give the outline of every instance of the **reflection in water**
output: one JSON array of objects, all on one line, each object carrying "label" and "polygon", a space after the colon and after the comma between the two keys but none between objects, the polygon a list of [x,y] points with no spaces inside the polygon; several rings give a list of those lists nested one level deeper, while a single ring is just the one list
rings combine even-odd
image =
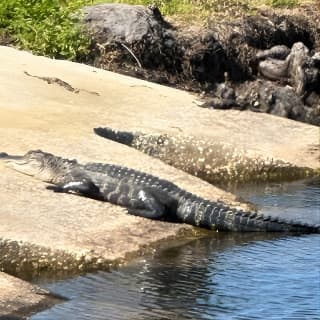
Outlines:
[{"label": "reflection in water", "polygon": [[[233,240],[211,238],[195,241],[182,247],[165,250],[146,260],[139,259],[133,264],[113,273],[100,272],[68,280],[46,285],[53,291],[66,296],[72,300],[32,317],[33,320],[74,319],[155,319],[307,319],[317,319],[320,312],[319,270],[320,254],[319,245],[320,238],[317,234],[305,236],[276,238],[272,240],[246,241],[235,246]],[[231,246],[226,245],[225,241],[230,242]]]},{"label": "reflection in water", "polygon": [[[54,292],[69,297],[69,301],[33,316],[31,320],[90,319],[149,320],[192,319],[319,319],[320,309],[320,235],[287,236],[274,234],[214,234],[212,237],[194,241],[184,245],[156,252],[146,259],[139,259],[131,264],[111,273],[100,272],[61,281],[41,284]],[[296,218],[315,221],[319,218],[319,201],[320,189],[318,185],[300,183],[281,187],[277,196],[267,192],[265,188],[250,193],[269,215],[280,207],[288,211],[282,214],[290,215],[290,204],[299,207],[292,210],[300,215]],[[306,201],[300,201],[304,196]]]}]

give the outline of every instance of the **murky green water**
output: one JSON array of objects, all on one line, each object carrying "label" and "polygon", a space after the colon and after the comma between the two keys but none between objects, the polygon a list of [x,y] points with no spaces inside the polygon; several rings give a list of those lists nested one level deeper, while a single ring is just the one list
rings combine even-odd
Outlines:
[{"label": "murky green water", "polygon": [[[159,251],[144,259],[139,259],[113,273],[100,272],[63,281],[42,283],[47,288],[70,299],[66,302],[33,316],[31,320],[84,319],[131,319],[135,320],[196,319],[319,319],[320,311],[320,235],[287,236],[272,234],[215,234],[209,238],[193,241],[185,245]],[[265,213],[291,217],[301,220],[320,223],[320,180],[307,183],[303,182],[284,185],[274,185],[238,191],[242,196],[257,203]]]}]

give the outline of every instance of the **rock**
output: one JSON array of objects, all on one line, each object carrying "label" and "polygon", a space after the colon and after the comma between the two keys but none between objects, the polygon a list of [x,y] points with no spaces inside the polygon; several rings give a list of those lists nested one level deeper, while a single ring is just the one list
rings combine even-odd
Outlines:
[{"label": "rock", "polygon": [[205,102],[200,106],[206,108],[219,109],[228,109],[240,107],[236,100],[236,97],[234,89],[230,86],[225,83],[220,83],[215,86],[215,87],[212,93],[215,96],[212,98],[207,98]]},{"label": "rock", "polygon": [[301,98],[297,94],[293,88],[289,86],[282,87],[270,81],[266,82],[260,83],[259,92],[259,99],[260,105],[259,109],[262,111],[283,117],[309,123],[316,125],[320,125],[320,120],[319,107],[317,107],[317,103],[319,103],[319,96],[316,94],[311,94],[309,98],[312,105],[312,107],[304,104]]},{"label": "rock", "polygon": [[284,60],[290,53],[291,50],[286,46],[284,45],[276,45],[269,49],[265,50],[259,50],[256,56],[257,58],[262,60],[263,59],[269,58],[276,59]]},{"label": "rock", "polygon": [[89,32],[100,49],[100,53],[96,59],[96,64],[103,65],[106,60],[113,64],[125,62],[137,66],[147,68],[151,67],[154,68],[164,65],[168,68],[175,64],[175,59],[168,60],[165,53],[168,49],[176,54],[177,47],[174,40],[170,26],[162,17],[160,11],[155,7],[146,7],[139,5],[115,4],[98,4],[100,5],[91,6],[84,8],[84,22]]},{"label": "rock", "polygon": [[233,88],[229,86],[225,83],[221,83],[216,86],[215,95],[220,98],[223,99],[231,100],[235,100],[235,92]]},{"label": "rock", "polygon": [[305,70],[308,66],[309,58],[309,51],[307,47],[301,42],[296,42],[292,47],[290,55],[290,61],[288,70],[288,74],[291,80],[292,85],[295,89],[296,93],[300,96],[304,95],[307,84],[307,79],[305,74]]},{"label": "rock", "polygon": [[277,80],[286,79],[288,76],[288,70],[289,60],[269,59],[266,60],[259,63],[259,71],[261,75],[268,79],[273,80]]},{"label": "rock", "polygon": [[320,100],[320,95],[318,94],[314,91],[312,91],[312,92],[308,94],[305,98],[305,102],[306,106],[307,106],[311,107],[316,105],[319,104]]},{"label": "rock", "polygon": [[[315,43],[315,38],[312,25],[305,18],[294,16],[278,15],[271,13],[265,13],[265,15],[257,15],[249,16],[230,22],[224,21],[220,23],[213,21],[210,23],[210,27],[214,32],[215,37],[221,43],[222,47],[226,54],[228,61],[228,72],[234,81],[242,81],[247,79],[252,76],[256,75],[257,63],[257,59],[260,59],[261,50],[266,50],[278,45],[290,47],[296,42],[301,41],[308,47],[314,47]],[[272,51],[283,51],[281,55],[285,55],[285,50],[272,49]]]},{"label": "rock", "polygon": [[[282,80],[286,79],[288,83],[292,85],[299,96],[304,95],[306,89],[310,83],[316,81],[318,71],[312,67],[312,62],[309,56],[309,50],[302,42],[298,42],[293,45],[289,55],[287,56],[285,60],[281,60],[273,58],[273,51],[279,51],[276,47],[270,49],[262,52],[260,56],[264,56],[268,59],[259,63],[259,70],[260,74],[268,79],[273,80]],[[269,52],[270,56],[266,56]],[[307,74],[309,75],[307,78]]]},{"label": "rock", "polygon": [[[212,21],[207,28],[193,25],[176,24],[174,27],[164,20],[158,8],[154,7],[133,6],[124,4],[102,4],[85,8],[84,20],[99,49],[95,61],[95,65],[110,70],[127,74],[161,83],[169,84],[184,89],[206,93],[205,101],[201,106],[216,109],[228,109],[232,108],[271,112],[292,117],[297,114],[296,120],[315,122],[307,114],[314,114],[309,110],[303,112],[307,107],[314,108],[317,104],[316,97],[320,94],[319,55],[312,49],[320,47],[316,31],[311,22],[302,17],[279,15],[269,12],[241,18],[233,21]],[[282,97],[286,96],[291,100],[297,101],[286,88],[280,92],[275,105],[272,98],[264,98],[259,78],[276,81],[275,87],[290,85],[298,96],[299,104],[304,104],[306,98],[310,96],[307,105],[302,108],[296,106],[296,112],[287,112],[289,107]],[[310,94],[316,91],[316,95]]]},{"label": "rock", "polygon": [[273,105],[270,109],[270,113],[276,115],[293,119],[297,118],[304,119],[305,117],[305,112],[303,104],[292,88],[287,86],[285,87],[279,87],[275,89],[273,94],[274,96]]},{"label": "rock", "polygon": [[134,6],[123,4],[102,4],[84,8],[84,21],[88,26],[90,31],[93,35],[95,40],[102,44],[102,43],[115,42],[123,42],[127,44],[131,44],[138,41],[143,41],[147,38],[153,38],[154,41],[160,40],[161,16],[155,16],[153,11],[141,5]]}]

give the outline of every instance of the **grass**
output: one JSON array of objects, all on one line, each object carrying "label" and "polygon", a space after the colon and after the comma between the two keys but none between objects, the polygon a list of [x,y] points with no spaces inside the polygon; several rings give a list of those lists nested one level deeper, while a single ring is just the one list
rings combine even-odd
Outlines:
[{"label": "grass", "polygon": [[4,34],[12,38],[16,46],[23,49],[30,50],[34,53],[52,57],[74,60],[81,60],[88,52],[90,44],[89,40],[82,31],[75,14],[87,2],[83,0],[61,1],[63,0],[6,0],[0,2],[0,32],[4,38]]},{"label": "grass", "polygon": [[[84,61],[90,50],[90,40],[83,31],[79,22],[80,9],[86,5],[90,5],[100,3],[113,2],[148,5],[156,4],[164,15],[175,15],[187,17],[186,21],[192,20],[195,15],[199,19],[204,19],[210,15],[217,13],[233,16],[237,12],[251,12],[261,5],[267,5],[272,7],[291,8],[307,1],[291,0],[251,0],[247,1],[241,0],[185,0],[181,1],[175,0],[127,0],[123,1],[93,0],[0,0],[0,39],[10,38],[14,45],[19,48],[31,51],[36,54],[52,57],[80,61]],[[320,0],[314,0],[313,2],[318,3]]]},{"label": "grass", "polygon": [[281,8],[285,7],[290,8],[297,6],[299,3],[299,1],[297,0],[270,0],[269,2],[270,6],[275,7]]},{"label": "grass", "polygon": [[95,3],[113,3],[111,2],[134,4],[149,5],[156,4],[164,15],[183,15],[198,14],[206,16],[212,13],[221,13],[235,9],[241,11],[254,11],[258,6],[264,5],[275,8],[290,8],[298,6],[300,4],[307,2],[312,2],[314,1],[284,0],[210,0],[182,0],[184,1],[176,0],[120,0],[116,1],[104,0],[96,0]]}]

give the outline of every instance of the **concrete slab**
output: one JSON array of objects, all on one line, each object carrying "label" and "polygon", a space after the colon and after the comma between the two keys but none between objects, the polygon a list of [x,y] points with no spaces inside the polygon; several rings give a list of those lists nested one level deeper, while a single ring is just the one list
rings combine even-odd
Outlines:
[{"label": "concrete slab", "polygon": [[40,311],[52,306],[56,303],[64,301],[61,299],[50,295],[49,291],[39,288],[38,286],[32,285],[24,281],[4,273],[0,271],[0,319],[4,320],[9,319],[14,319],[31,315],[32,313]]},{"label": "concrete slab", "polygon": [[[317,147],[318,128],[267,115],[247,112],[202,110],[194,105],[195,97],[188,93],[86,66],[65,61],[52,60],[6,47],[0,47],[0,151],[17,154],[22,154],[31,149],[41,149],[64,157],[77,158],[80,162],[93,161],[116,163],[151,173],[172,181],[191,192],[212,200],[220,199],[237,206],[247,206],[236,201],[235,197],[207,183],[125,146],[101,138],[92,134],[92,128],[101,125],[122,129],[133,128],[143,131],[166,132],[187,134],[235,143],[256,153],[263,154],[313,168],[318,166],[317,156],[309,149]],[[44,188],[45,184],[11,170],[0,165],[1,180],[0,185],[0,265],[15,272],[75,271],[106,267],[111,263],[125,259],[142,250],[148,245],[178,234],[195,230],[189,226],[153,221],[127,215],[125,209],[106,203],[67,194],[55,194]],[[36,77],[55,77],[68,83],[78,90],[70,91],[56,81],[47,81]]]},{"label": "concrete slab", "polygon": [[[169,104],[183,103],[185,93],[81,65],[63,61],[55,61],[2,46],[0,56],[3,62],[0,68],[0,93],[2,97],[0,104],[0,149],[9,153],[24,153],[28,150],[39,148],[65,157],[76,158],[80,161],[97,161],[117,163],[152,173],[173,181],[181,186],[208,198],[215,199],[219,198],[239,205],[234,196],[136,151],[113,142],[109,142],[94,135],[91,129],[102,121],[107,124],[117,119],[123,123],[128,119],[140,121],[139,116],[131,106],[134,102],[130,100],[136,95],[135,103],[141,112],[149,106],[155,106],[156,98],[160,103],[155,110]],[[94,268],[106,268],[115,261],[119,262],[135,253],[141,252],[148,245],[179,234],[193,232],[193,228],[186,225],[153,221],[128,215],[125,209],[111,204],[71,195],[53,193],[45,189],[45,183],[13,171],[0,164],[1,179],[0,184],[3,191],[0,195],[0,266],[13,273],[64,272],[77,272]],[[58,77],[81,89],[78,94],[68,91],[62,87],[26,75],[24,71],[33,74]],[[98,91],[100,96],[87,92]],[[145,121],[149,113],[145,110]],[[159,120],[165,126],[164,118]],[[135,89],[143,91],[135,93]],[[148,99],[144,94],[149,93]]]},{"label": "concrete slab", "polygon": [[[173,134],[191,135],[231,144],[250,151],[252,155],[257,154],[291,163],[295,165],[319,168],[319,128],[313,126],[266,114],[232,110],[227,111],[203,109],[195,106],[195,96],[185,92],[109,72],[84,65],[63,61],[52,60],[42,57],[37,57],[25,52],[6,47],[0,47],[1,69],[0,81],[1,111],[0,127],[5,128],[18,128],[46,130],[58,130],[61,138],[64,134],[77,135],[82,133],[91,134],[91,128],[98,126],[111,126],[122,130],[131,129],[147,132],[167,132]],[[56,84],[50,84],[38,78],[27,76],[25,71],[32,75],[47,77],[56,77],[65,81],[73,87],[78,89],[80,93],[73,93]]]}]

